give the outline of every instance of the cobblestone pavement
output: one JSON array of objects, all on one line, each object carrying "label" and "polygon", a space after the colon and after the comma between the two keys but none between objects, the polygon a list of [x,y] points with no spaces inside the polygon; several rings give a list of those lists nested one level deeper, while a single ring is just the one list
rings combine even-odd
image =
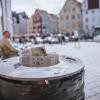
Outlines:
[{"label": "cobblestone pavement", "polygon": [[91,66],[88,68],[86,66],[85,70],[86,68],[85,75],[85,90],[86,100],[100,100],[100,68],[95,66],[94,68],[90,68]]},{"label": "cobblestone pavement", "polygon": [[[78,58],[82,60],[85,65],[85,93],[86,99],[84,100],[100,100],[100,43],[89,42],[85,43],[83,42],[81,43],[71,43],[60,45],[45,45],[46,48],[48,52],[55,52],[61,55],[65,55]],[[80,44],[80,48],[79,46]]]},{"label": "cobblestone pavement", "polygon": [[89,42],[91,43],[80,43],[80,48],[77,48],[77,45],[79,44],[71,43],[66,44],[68,45],[60,46],[62,45],[54,46],[48,46],[48,47],[46,46],[47,49],[51,51],[56,52],[60,54],[67,55],[69,56],[78,58],[82,60],[85,65],[85,91],[86,99],[84,100],[100,100],[100,44],[98,43],[93,43]]}]

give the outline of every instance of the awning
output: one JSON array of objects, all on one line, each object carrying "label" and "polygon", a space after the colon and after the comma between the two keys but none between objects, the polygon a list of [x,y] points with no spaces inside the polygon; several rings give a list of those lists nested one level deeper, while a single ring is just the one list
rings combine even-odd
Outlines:
[{"label": "awning", "polygon": [[96,26],[93,27],[97,28],[100,28],[100,25]]}]

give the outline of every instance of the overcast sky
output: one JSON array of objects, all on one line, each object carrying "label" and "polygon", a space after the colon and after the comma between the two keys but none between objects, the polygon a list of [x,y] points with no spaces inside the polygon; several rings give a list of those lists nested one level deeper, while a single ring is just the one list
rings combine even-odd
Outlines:
[{"label": "overcast sky", "polygon": [[27,11],[25,12],[30,16],[32,14],[34,14],[35,9],[38,8],[45,10],[46,10],[50,13],[53,13],[58,14],[60,11],[66,0],[12,0],[12,10],[15,11],[19,12],[23,11]]}]

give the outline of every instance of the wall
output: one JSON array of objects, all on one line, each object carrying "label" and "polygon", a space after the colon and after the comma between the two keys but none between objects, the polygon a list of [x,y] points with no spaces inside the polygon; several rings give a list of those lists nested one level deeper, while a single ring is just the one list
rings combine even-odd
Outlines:
[{"label": "wall", "polygon": [[[70,0],[66,0],[66,2],[62,9],[61,8],[61,12],[59,14],[59,32],[62,33],[67,33],[71,34],[73,32],[77,30],[77,31],[81,31],[82,29],[82,15],[81,8],[81,4],[80,4],[76,1],[72,0],[68,1]],[[74,18],[71,17],[74,16]]]},{"label": "wall", "polygon": [[[96,26],[100,27],[100,4],[99,5],[99,8],[95,9],[88,9],[88,1],[84,0],[83,3],[82,7],[83,13],[83,29],[86,34],[92,35],[94,33],[95,29],[95,27],[98,27]],[[99,1],[99,3],[100,3],[100,0]]]},{"label": "wall", "polygon": [[14,35],[13,32],[13,26],[12,15],[11,4],[11,0],[2,0],[2,4],[3,14],[3,30],[5,31],[6,30],[10,32],[12,37]]},{"label": "wall", "polygon": [[0,39],[2,36],[2,9],[1,0],[0,1]]}]

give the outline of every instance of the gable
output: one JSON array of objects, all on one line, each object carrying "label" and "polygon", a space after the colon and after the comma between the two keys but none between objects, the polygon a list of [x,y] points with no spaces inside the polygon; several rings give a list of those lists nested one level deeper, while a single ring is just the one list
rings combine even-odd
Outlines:
[{"label": "gable", "polygon": [[66,1],[62,9],[61,8],[61,12],[58,14],[61,15],[64,13],[68,13],[66,12],[70,13],[72,10],[73,9],[74,11],[74,7],[76,9],[80,9],[81,12],[81,7],[80,3],[75,0],[66,0]]}]

